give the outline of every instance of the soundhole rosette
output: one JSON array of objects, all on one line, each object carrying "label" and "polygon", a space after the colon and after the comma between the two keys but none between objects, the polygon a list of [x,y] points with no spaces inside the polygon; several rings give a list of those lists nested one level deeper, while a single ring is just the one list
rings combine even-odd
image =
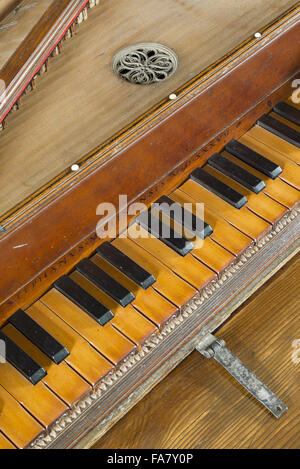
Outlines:
[{"label": "soundhole rosette", "polygon": [[175,52],[169,48],[163,45],[154,43],[141,43],[139,44],[131,45],[119,51],[114,57],[112,65],[114,73],[122,79],[134,84],[143,85],[148,85],[164,81],[171,77],[176,71],[178,67],[178,58]]}]

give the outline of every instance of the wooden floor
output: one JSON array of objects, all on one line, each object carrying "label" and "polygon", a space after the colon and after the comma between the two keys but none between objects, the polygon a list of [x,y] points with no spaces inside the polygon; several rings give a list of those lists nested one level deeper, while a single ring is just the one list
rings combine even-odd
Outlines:
[{"label": "wooden floor", "polygon": [[299,292],[300,270],[300,256],[292,260],[239,309],[233,318],[215,334],[225,339],[229,348],[239,356],[283,401],[290,410],[278,421],[245,391],[214,361],[202,358],[198,352],[194,352],[104,436],[94,445],[95,449],[130,448],[172,449],[229,448],[300,448],[300,349],[298,354],[299,364],[293,362],[293,342],[300,339],[300,297]]}]

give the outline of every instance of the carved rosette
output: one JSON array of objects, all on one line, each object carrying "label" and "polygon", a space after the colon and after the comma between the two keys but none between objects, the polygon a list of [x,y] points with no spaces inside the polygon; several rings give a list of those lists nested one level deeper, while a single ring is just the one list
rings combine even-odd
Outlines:
[{"label": "carved rosette", "polygon": [[146,85],[163,81],[167,79],[174,74],[178,66],[178,59],[176,54],[170,49],[163,45],[151,43],[141,43],[124,48],[115,55],[112,66],[115,73],[123,79],[132,83]]}]

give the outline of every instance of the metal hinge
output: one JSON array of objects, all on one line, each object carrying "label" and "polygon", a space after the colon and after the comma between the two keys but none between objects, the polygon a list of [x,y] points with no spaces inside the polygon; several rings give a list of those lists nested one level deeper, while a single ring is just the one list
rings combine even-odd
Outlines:
[{"label": "metal hinge", "polygon": [[209,334],[196,346],[196,350],[198,351],[207,358],[213,358],[225,368],[236,380],[260,402],[277,418],[281,417],[288,409],[283,403],[264,383],[227,348],[224,340],[217,338],[211,334]]}]

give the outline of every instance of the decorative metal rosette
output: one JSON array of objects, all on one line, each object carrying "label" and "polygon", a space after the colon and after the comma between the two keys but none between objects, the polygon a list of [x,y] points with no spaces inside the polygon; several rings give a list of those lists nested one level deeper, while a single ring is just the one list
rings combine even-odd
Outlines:
[{"label": "decorative metal rosette", "polygon": [[115,55],[112,66],[115,73],[120,77],[132,83],[146,85],[163,81],[173,75],[177,69],[178,63],[178,58],[174,51],[163,45],[152,43],[140,43],[124,48]]}]

